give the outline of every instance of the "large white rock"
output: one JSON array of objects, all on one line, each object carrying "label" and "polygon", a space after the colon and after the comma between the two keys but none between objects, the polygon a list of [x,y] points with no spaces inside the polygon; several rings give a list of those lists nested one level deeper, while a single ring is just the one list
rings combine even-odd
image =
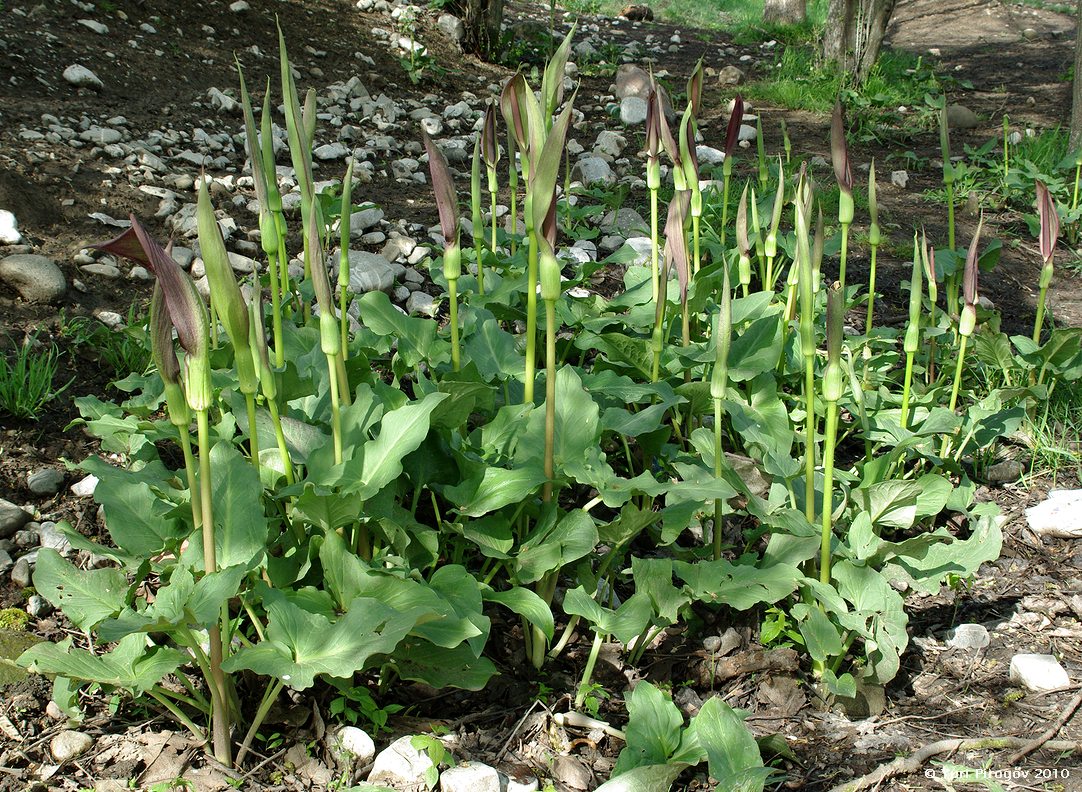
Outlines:
[{"label": "large white rock", "polygon": [[1046,500],[1034,507],[1027,509],[1025,513],[1030,529],[1039,535],[1061,538],[1082,538],[1082,489],[1050,491]]},{"label": "large white rock", "polygon": [[76,758],[90,749],[94,741],[90,735],[78,731],[64,730],[55,735],[50,742],[50,751],[54,759],[60,763]]},{"label": "large white rock", "polygon": [[651,264],[652,254],[652,243],[650,239],[645,237],[634,237],[626,240],[623,247],[628,248],[632,251],[634,258],[628,262],[628,266],[645,266]]},{"label": "large white rock", "polygon": [[362,729],[347,725],[332,731],[328,736],[328,747],[330,755],[340,767],[353,767],[366,765],[372,761],[375,755],[375,746],[371,737]]},{"label": "large white rock", "polygon": [[426,773],[435,765],[425,751],[416,749],[412,744],[413,737],[408,735],[398,739],[376,756],[372,770],[367,780],[369,784],[385,784],[399,790],[407,790],[420,792],[427,790]]},{"label": "large white rock", "polygon": [[464,762],[442,773],[440,777],[440,792],[501,792],[499,773],[493,768],[482,763],[472,762]]},{"label": "large white rock", "polygon": [[50,303],[62,297],[66,291],[67,285],[64,275],[56,263],[47,257],[35,254],[16,254],[0,259],[0,280],[16,290],[25,301],[32,302]]},{"label": "large white rock", "polygon": [[104,86],[102,82],[93,71],[79,64],[74,64],[67,67],[63,73],[63,79],[73,86],[90,88],[96,90],[101,90]]},{"label": "large white rock", "polygon": [[12,245],[17,244],[22,240],[21,234],[18,230],[16,217],[13,213],[5,209],[0,209],[0,244],[8,244]]},{"label": "large white rock", "polygon": [[1011,682],[1016,682],[1032,692],[1043,692],[1065,688],[1070,685],[1070,680],[1065,670],[1053,655],[1031,654],[1024,653],[1015,655],[1011,661],[1009,673]]},{"label": "large white rock", "polygon": [[581,181],[585,186],[591,186],[596,184],[607,186],[615,183],[616,177],[608,163],[604,159],[594,156],[590,156],[580,159],[576,164],[574,170],[574,177]]},{"label": "large white rock", "polygon": [[[350,279],[349,290],[356,294],[372,291],[386,291],[392,288],[396,279],[404,275],[405,267],[401,264],[390,261],[381,255],[365,251],[349,250],[349,259]],[[328,268],[337,272],[338,253],[328,255]]]}]

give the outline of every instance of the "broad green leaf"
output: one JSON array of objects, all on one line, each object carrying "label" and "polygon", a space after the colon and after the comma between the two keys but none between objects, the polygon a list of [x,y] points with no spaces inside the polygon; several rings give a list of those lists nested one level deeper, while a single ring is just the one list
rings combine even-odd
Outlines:
[{"label": "broad green leaf", "polygon": [[300,519],[325,531],[332,531],[343,526],[351,524],[360,518],[365,503],[355,495],[346,495],[329,487],[306,485],[304,490],[294,502],[292,520]]},{"label": "broad green leaf", "polygon": [[611,432],[628,437],[635,437],[642,433],[656,429],[662,422],[666,413],[673,405],[684,401],[684,399],[674,394],[671,401],[664,401],[649,406],[637,412],[633,412],[621,407],[609,407],[603,411],[601,423],[602,429]]},{"label": "broad green leaf", "polygon": [[443,494],[453,503],[457,505],[459,513],[469,517],[479,517],[513,503],[518,503],[531,495],[546,479],[543,470],[536,467],[526,467],[509,470],[497,467],[486,467],[482,476],[479,480],[475,477],[457,486],[445,489]]},{"label": "broad green leaf", "polygon": [[734,333],[729,359],[729,377],[732,382],[745,382],[763,373],[773,371],[778,364],[782,337],[781,313],[775,313],[756,319],[738,333]]},{"label": "broad green leaf", "polygon": [[137,696],[154,686],[166,675],[174,672],[190,658],[178,650],[162,647],[147,647],[145,635],[133,634],[122,639],[111,652],[93,655],[84,650],[72,648],[70,636],[59,643],[40,643],[23,653],[18,660],[19,664],[38,673],[62,676],[82,682],[94,683],[124,689]]},{"label": "broad green leaf", "polygon": [[673,624],[679,619],[679,610],[689,603],[688,595],[673,584],[672,559],[632,557],[632,572],[636,593],[645,594],[649,599],[654,611],[666,624]]},{"label": "broad green leaf", "polygon": [[867,488],[861,488],[853,491],[854,497],[871,518],[873,525],[883,526],[896,529],[909,529],[915,520],[917,500],[921,493],[920,484],[912,481],[890,480],[874,484]]},{"label": "broad green leaf", "polygon": [[483,555],[490,558],[505,559],[511,558],[509,554],[514,545],[514,539],[509,518],[501,514],[494,514],[482,518],[469,520],[462,527],[462,534],[464,538],[476,545]]},{"label": "broad green leaf", "polygon": [[751,402],[725,400],[724,405],[731,419],[733,431],[744,439],[744,447],[757,446],[782,458],[789,458],[794,436],[783,401],[779,398],[775,379],[771,373],[763,373],[750,382]]},{"label": "broad green leaf", "polygon": [[450,344],[437,337],[437,325],[433,320],[408,317],[399,312],[392,304],[387,294],[374,290],[355,299],[359,302],[361,322],[379,336],[397,339],[398,352],[408,367],[414,367],[422,361],[433,367],[450,360]]},{"label": "broad green leaf", "polygon": [[619,776],[637,767],[652,765],[665,765],[680,746],[683,727],[683,717],[671,699],[650,683],[643,681],[638,684],[627,697],[628,724],[625,730],[626,746],[621,752],[613,771],[613,776]]},{"label": "broad green leaf", "polygon": [[464,345],[466,355],[477,366],[477,370],[486,381],[503,380],[515,376],[521,372],[523,365],[523,360],[516,350],[514,336],[501,329],[495,318],[485,312],[487,316],[480,322],[474,331],[465,338]]},{"label": "broad green leaf", "polygon": [[127,578],[121,570],[113,568],[83,571],[75,567],[60,556],[53,548],[41,548],[38,553],[33,579],[35,588],[47,601],[60,610],[81,630],[90,631],[102,621],[115,615],[125,608],[127,594],[129,588]]},{"label": "broad green leaf", "polygon": [[[598,456],[598,441],[600,436],[599,407],[584,388],[578,375],[570,365],[557,370],[553,463],[558,476],[562,473],[574,477],[587,465]],[[537,408],[527,418],[527,429],[516,449],[516,464],[520,466],[543,466],[545,423],[545,411]]]},{"label": "broad green leaf", "polygon": [[689,731],[693,732],[698,743],[707,754],[709,773],[717,782],[716,789],[720,792],[762,792],[771,771],[764,766],[756,740],[739,715],[717,695],[706,701],[689,726]]},{"label": "broad green leaf", "polygon": [[543,520],[540,527],[522,544],[516,560],[517,568],[514,577],[518,583],[530,583],[539,580],[546,574],[582,558],[593,550],[598,540],[597,528],[589,514],[580,510],[574,510],[557,521],[554,515],[547,520]]},{"label": "broad green leaf", "polygon": [[378,437],[365,443],[360,459],[355,458],[345,464],[341,482],[344,492],[355,495],[363,500],[369,499],[402,473],[402,459],[418,447],[428,433],[431,413],[448,395],[443,393],[432,393],[417,401],[409,403],[384,415]]},{"label": "broad green leaf", "polygon": [[435,688],[451,687],[468,690],[481,690],[498,670],[488,658],[476,656],[468,646],[462,645],[452,648],[438,647],[427,641],[409,637],[397,648],[391,661],[399,676],[404,679],[423,683]]},{"label": "broad green leaf", "polygon": [[548,640],[552,640],[554,633],[554,621],[551,609],[533,590],[518,586],[502,591],[495,591],[486,585],[481,588],[482,599],[487,602],[495,602],[504,606],[513,612],[525,618],[532,625],[540,629],[545,635]]},{"label": "broad green leaf", "polygon": [[[220,569],[241,564],[247,568],[257,563],[263,552],[268,539],[268,523],[263,510],[262,487],[254,467],[244,459],[232,444],[222,441],[213,446],[210,456],[212,479],[212,498],[215,527],[216,560]],[[201,543],[193,543],[201,557]]]},{"label": "broad green leaf", "polygon": [[596,792],[668,792],[676,778],[686,769],[687,765],[674,763],[647,765],[635,767],[617,776],[616,775],[596,789]]},{"label": "broad green leaf", "polygon": [[372,655],[390,654],[424,614],[423,610],[396,611],[376,599],[358,598],[350,603],[346,614],[333,623],[323,616],[307,612],[283,597],[268,604],[266,640],[250,647],[243,647],[223,663],[223,669],[230,673],[245,669],[281,680],[296,691],[310,688],[319,674],[335,678],[349,678],[365,668]]},{"label": "broad green leaf", "polygon": [[812,658],[821,663],[834,658],[841,654],[843,649],[843,638],[837,627],[818,606],[799,603],[792,607],[791,614],[798,624],[801,634],[805,640],[805,647]]},{"label": "broad green leaf", "polygon": [[[527,405],[505,405],[497,411],[495,417],[480,430],[480,450],[491,464],[498,464],[514,456],[520,438],[526,430],[526,418],[534,408]],[[478,434],[475,430],[474,437]]]},{"label": "broad green leaf", "polygon": [[792,593],[803,579],[803,575],[795,567],[781,563],[761,569],[748,565],[735,565],[723,559],[693,563],[674,561],[675,574],[684,581],[692,598],[699,601],[727,605],[737,610],[746,610],[760,603],[772,604]]},{"label": "broad green leaf", "polygon": [[579,616],[586,620],[594,631],[603,635],[612,635],[622,644],[627,645],[641,634],[650,623],[652,610],[649,599],[643,594],[637,593],[615,610],[603,607],[587,594],[584,587],[580,586],[565,593],[563,606],[566,613]]}]

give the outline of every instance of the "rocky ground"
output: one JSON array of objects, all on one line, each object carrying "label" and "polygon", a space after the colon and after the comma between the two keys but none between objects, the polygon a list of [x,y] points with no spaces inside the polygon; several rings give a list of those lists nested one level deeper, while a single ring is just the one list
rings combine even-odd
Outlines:
[{"label": "rocky ground", "polygon": [[[435,216],[423,163],[420,127],[440,140],[453,166],[465,174],[484,104],[511,72],[460,55],[454,18],[381,0],[296,0],[168,3],[161,0],[41,3],[5,0],[0,15],[0,344],[36,331],[38,343],[60,345],[65,392],[34,421],[0,417],[0,604],[27,612],[33,634],[57,638],[68,628],[39,596],[24,597],[38,546],[76,555],[54,527],[63,519],[91,534],[98,528],[89,485],[62,465],[97,451],[79,431],[63,429],[77,414],[70,397],[89,393],[113,397],[112,375],[90,344],[76,345],[65,332],[74,316],[94,316],[117,333],[142,312],[149,293],[147,271],[86,248],[116,234],[133,211],[159,239],[175,239],[174,255],[199,279],[203,274],[195,237],[193,186],[205,168],[237,272],[250,272],[260,258],[250,179],[246,179],[234,57],[258,97],[268,76],[278,96],[276,15],[289,45],[299,87],[317,91],[316,178],[326,184],[341,178],[347,156],[357,159],[355,196],[373,203],[351,221],[352,287],[386,290],[409,313],[433,313],[442,308],[425,266]],[[748,709],[755,733],[781,735],[793,754],[782,762],[790,788],[824,790],[941,738],[983,736],[1032,738],[1066,715],[1082,672],[1082,540],[1042,537],[1030,529],[1022,510],[1043,501],[1048,488],[1078,485],[1070,470],[1056,481],[1030,480],[983,492],[1007,513],[1005,553],[970,585],[910,601],[913,643],[884,701],[869,701],[866,712],[824,712],[811,705],[791,657],[770,671],[757,661],[749,624],[688,640],[672,635],[674,650],[646,670],[649,678],[679,685],[675,699],[690,714],[713,687],[693,677],[706,658],[730,663],[733,673],[717,690],[729,703]],[[621,743],[596,725],[562,724],[552,716],[565,702],[539,695],[536,681],[511,675],[478,697],[407,690],[410,717],[392,715],[389,734],[341,733],[321,701],[291,701],[272,721],[278,733],[240,777],[250,788],[323,789],[345,767],[360,779],[372,769],[373,748],[383,749],[377,770],[413,748],[392,739],[441,724],[457,759],[488,763],[529,789],[531,776],[567,790],[592,789],[606,777]],[[678,88],[701,55],[709,74],[701,159],[716,155],[727,118],[725,102],[736,82],[768,74],[776,42],[738,46],[725,34],[616,19],[582,18],[570,78],[582,80],[569,152],[581,182],[607,185],[639,179],[643,107],[629,70],[615,81],[612,59],[647,67]],[[1072,21],[1064,16],[996,2],[899,0],[893,43],[923,53],[974,84],[959,100],[977,112],[974,128],[956,132],[956,145],[993,136],[1005,109],[1020,130],[1062,125],[1068,111]],[[31,679],[9,684],[0,703],[0,790],[150,787],[183,776],[200,789],[228,789],[228,778],[162,718],[125,704],[114,714],[105,700],[88,702],[89,718],[73,731],[50,705],[47,681]],[[987,768],[1004,788],[1082,790],[1082,762],[1047,750],[1011,762],[1009,752],[944,754],[923,773],[884,783],[881,789],[942,789],[950,765]],[[1039,260],[1029,246],[1008,249],[987,290],[1010,326],[1031,327]],[[886,230],[904,242],[917,216],[942,223],[920,194],[939,178],[932,168],[881,188]],[[780,148],[779,119],[787,119],[798,159],[826,156],[827,119],[760,106],[769,151]],[[610,217],[578,255],[606,255],[633,236],[637,220],[625,212]],[[1063,274],[1052,289],[1057,318],[1082,325],[1079,279]],[[510,20],[521,40],[545,29],[548,7],[513,6]],[[1029,688],[1012,679],[1011,662],[1019,654],[1054,655],[1058,670],[1039,667]],[[488,769],[464,766],[442,774],[442,789],[486,789]],[[888,306],[907,265],[902,257],[882,256]],[[617,699],[627,681],[615,660],[600,675]],[[922,157],[937,156],[937,137],[930,131],[913,143]],[[853,149],[855,163],[891,153],[873,145]],[[1068,721],[1055,739],[1082,740],[1082,725]],[[991,223],[1017,232],[1021,219],[1002,212]],[[703,774],[683,781],[686,789],[710,788]],[[410,48],[421,45],[410,71],[401,64]],[[1065,672],[1069,687],[1042,691]],[[414,756],[409,772],[424,772],[426,759]],[[288,189],[293,172],[280,165],[282,184]],[[962,217],[964,239],[977,219]]]}]

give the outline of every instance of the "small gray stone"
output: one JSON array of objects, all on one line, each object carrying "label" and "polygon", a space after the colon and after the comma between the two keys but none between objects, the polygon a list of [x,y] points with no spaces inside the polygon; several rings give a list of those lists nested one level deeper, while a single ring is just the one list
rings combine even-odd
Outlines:
[{"label": "small gray stone", "polygon": [[651,79],[650,74],[640,67],[629,64],[623,64],[617,70],[615,81],[615,98],[622,100],[629,97],[636,97],[645,101],[648,97],[651,89]]},{"label": "small gray stone", "polygon": [[355,238],[360,237],[383,220],[385,215],[384,210],[377,206],[371,205],[362,207],[360,210],[352,212],[349,221],[351,238]]},{"label": "small gray stone", "polygon": [[734,65],[728,65],[719,70],[718,77],[718,84],[722,86],[734,86],[743,83],[745,76],[744,72],[738,67]]},{"label": "small gray stone", "polygon": [[0,548],[0,575],[7,573],[12,567],[14,562],[6,549]]},{"label": "small gray stone", "polygon": [[39,595],[35,594],[28,597],[26,609],[28,614],[34,618],[43,618],[52,613],[53,608],[44,598]]},{"label": "small gray stone", "polygon": [[983,625],[972,623],[964,623],[956,626],[947,642],[947,647],[970,650],[978,650],[989,646],[990,642],[989,632]]},{"label": "small gray stone", "polygon": [[480,762],[462,762],[456,766],[443,772],[440,777],[440,792],[501,792],[499,773],[493,768]]},{"label": "small gray stone", "polygon": [[1050,655],[1022,653],[1014,656],[1011,661],[1009,673],[1010,681],[1018,683],[1032,692],[1045,692],[1070,686],[1070,680],[1065,670],[1054,656]]},{"label": "small gray stone", "polygon": [[50,751],[55,761],[61,763],[78,757],[87,752],[93,744],[93,738],[89,735],[81,732],[70,730],[63,730],[53,737],[50,743]]},{"label": "small gray stone", "polygon": [[724,152],[715,148],[699,144],[696,148],[696,156],[700,166],[713,165],[721,165],[724,161]]},{"label": "small gray stone", "polygon": [[15,504],[0,498],[0,538],[6,539],[12,536],[28,522],[31,520],[32,515]]},{"label": "small gray stone", "polygon": [[398,302],[404,302],[409,298],[411,291],[407,286],[399,286],[394,289],[393,297]]},{"label": "small gray stone", "polygon": [[426,773],[435,765],[425,750],[419,750],[412,745],[413,737],[408,735],[398,739],[376,756],[371,773],[367,779],[368,784],[383,784],[399,789],[420,790],[428,788],[425,782]]},{"label": "small gray stone", "polygon": [[[392,288],[396,279],[404,273],[404,266],[388,260],[379,254],[363,251],[350,250],[348,255],[350,271],[350,290],[357,294],[373,291],[386,291]],[[328,267],[337,270],[338,255],[334,254],[328,257]]]},{"label": "small gray stone", "polygon": [[594,151],[600,154],[606,155],[614,158],[619,156],[627,145],[627,141],[624,136],[610,130],[603,130],[599,134],[594,144]]},{"label": "small gray stone", "polygon": [[122,141],[122,133],[118,130],[107,127],[92,126],[79,134],[79,139],[100,146],[104,146]]},{"label": "small gray stone", "polygon": [[38,531],[40,546],[56,550],[61,556],[68,556],[74,551],[68,539],[57,527],[56,523],[51,521],[46,521],[39,524]]},{"label": "small gray stone", "polygon": [[738,141],[743,141],[754,142],[757,138],[757,131],[756,127],[748,124],[741,124],[738,133]]},{"label": "small gray stone", "polygon": [[348,768],[359,767],[369,764],[375,756],[375,746],[371,737],[362,729],[347,725],[332,731],[328,736],[328,748],[330,755],[340,768]]},{"label": "small gray stone", "polygon": [[465,29],[463,21],[456,16],[445,13],[439,16],[437,20],[437,25],[450,39],[456,43],[460,43],[465,36]]},{"label": "small gray stone", "polygon": [[327,161],[341,160],[348,155],[349,150],[343,143],[335,142],[334,143],[324,144],[317,147],[312,152],[316,159]]},{"label": "small gray stone", "polygon": [[649,238],[641,237],[634,237],[626,240],[624,246],[632,251],[633,255],[633,259],[627,262],[628,266],[645,266],[650,263],[652,256],[652,243]]},{"label": "small gray stone", "polygon": [[250,10],[250,4],[245,0],[236,0],[236,2],[231,3],[229,8],[231,12],[239,14]]},{"label": "small gray stone", "polygon": [[517,778],[506,777],[501,774],[501,780],[506,780],[504,792],[538,792],[539,788],[539,782],[537,778],[529,775],[522,775]]},{"label": "small gray stone", "polygon": [[608,163],[604,159],[594,156],[588,156],[579,160],[574,167],[575,176],[586,186],[600,185],[607,186],[616,183],[616,177]]},{"label": "small gray stone", "polygon": [[0,280],[6,283],[17,291],[21,297],[29,302],[51,303],[63,296],[67,288],[67,283],[61,270],[50,258],[35,254],[16,254],[0,259]]},{"label": "small gray stone", "polygon": [[891,182],[893,185],[904,189],[907,186],[909,175],[906,170],[896,170],[891,172]]},{"label": "small gray stone", "polygon": [[435,315],[436,307],[434,298],[426,293],[421,291],[414,291],[409,296],[406,302],[406,309],[409,314],[418,314],[431,317]]},{"label": "small gray stone", "polygon": [[94,72],[81,65],[75,64],[67,67],[63,73],[63,79],[73,86],[82,88],[83,87],[99,90],[103,89],[104,85]]},{"label": "small gray stone", "polygon": [[1024,469],[1022,465],[1019,461],[1011,459],[1005,459],[991,465],[984,469],[982,478],[987,483],[992,485],[999,486],[1017,481],[1022,476]]},{"label": "small gray stone", "polygon": [[120,273],[119,269],[115,265],[103,263],[92,263],[79,268],[85,273],[99,276],[108,279],[115,279],[119,277]]},{"label": "small gray stone", "polygon": [[32,576],[30,562],[26,556],[21,556],[15,563],[11,570],[10,576],[11,582],[16,588],[21,589],[29,587],[32,581]]},{"label": "small gray stone", "polygon": [[52,495],[58,492],[64,480],[64,476],[62,472],[54,468],[41,468],[30,473],[27,478],[27,485],[29,490],[36,495]]},{"label": "small gray stone", "polygon": [[947,118],[950,128],[959,130],[977,128],[980,124],[978,116],[966,106],[959,104],[950,104],[947,109]]},{"label": "small gray stone", "polygon": [[620,122],[626,126],[633,126],[645,123],[647,115],[647,104],[646,100],[635,96],[630,96],[621,100],[620,107]]},{"label": "small gray stone", "polygon": [[107,35],[109,32],[109,28],[102,23],[89,19],[77,19],[77,24],[81,25],[100,35]]},{"label": "small gray stone", "polygon": [[633,234],[647,232],[649,228],[647,221],[634,209],[626,207],[621,208],[604,216],[601,222],[601,228],[604,233],[612,233],[621,234],[626,238]]}]

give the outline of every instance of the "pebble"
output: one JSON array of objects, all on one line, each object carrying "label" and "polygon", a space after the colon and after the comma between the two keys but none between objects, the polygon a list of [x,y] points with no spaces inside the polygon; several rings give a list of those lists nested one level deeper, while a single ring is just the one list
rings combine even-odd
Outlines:
[{"label": "pebble", "polygon": [[250,10],[250,4],[244,0],[236,0],[236,2],[231,3],[229,7],[231,12],[239,14]]},{"label": "pebble", "polygon": [[406,309],[408,314],[418,314],[431,317],[435,315],[436,311],[436,307],[434,298],[426,293],[421,291],[415,291],[408,295],[406,302]]},{"label": "pebble", "polygon": [[906,170],[896,170],[891,172],[891,184],[903,189],[907,186],[909,175]]},{"label": "pebble", "polygon": [[74,64],[65,68],[62,76],[65,81],[76,87],[84,87],[96,90],[102,90],[104,85],[94,72],[82,65]]},{"label": "pebble", "polygon": [[960,649],[977,650],[988,647],[990,643],[989,631],[983,625],[972,623],[964,623],[956,626],[947,642],[947,646]]},{"label": "pebble", "polygon": [[51,521],[44,521],[38,527],[38,539],[41,547],[50,548],[56,550],[61,556],[68,556],[74,551],[68,539],[57,527],[56,523]]},{"label": "pebble", "polygon": [[88,475],[71,486],[70,491],[75,495],[79,497],[92,497],[99,481],[97,477],[93,475]]},{"label": "pebble", "polygon": [[0,209],[0,244],[13,245],[20,243],[22,239],[21,233],[18,230],[16,217],[13,213],[5,209]]},{"label": "pebble", "polygon": [[36,254],[26,253],[8,256],[0,260],[0,279],[16,290],[24,300],[31,302],[50,303],[56,301],[66,293],[67,285],[63,273],[52,259]]},{"label": "pebble", "polygon": [[1054,656],[1050,655],[1024,653],[1015,655],[1011,661],[1009,674],[1011,682],[1016,682],[1032,692],[1044,692],[1067,687],[1071,684],[1067,673]]},{"label": "pebble", "polygon": [[453,41],[457,43],[461,42],[465,36],[465,26],[461,19],[451,14],[443,13],[437,18],[437,26]]},{"label": "pebble", "polygon": [[80,756],[88,751],[94,743],[93,738],[89,735],[81,732],[70,730],[63,730],[53,737],[50,743],[50,751],[55,761],[62,763]]},{"label": "pebble", "polygon": [[117,279],[120,275],[120,270],[115,266],[110,264],[96,263],[81,266],[80,270],[88,274],[96,275],[108,279]]},{"label": "pebble", "polygon": [[627,140],[623,135],[609,130],[603,130],[598,136],[594,144],[594,151],[600,154],[606,155],[614,158],[619,156],[627,145]]},{"label": "pebble", "polygon": [[605,186],[616,183],[616,177],[608,163],[600,157],[588,156],[579,160],[575,165],[573,178],[576,178],[588,187],[597,184]]},{"label": "pebble", "polygon": [[748,124],[741,124],[738,133],[738,141],[754,142],[757,138],[758,133],[756,127]]},{"label": "pebble", "polygon": [[32,515],[15,504],[0,498],[0,538],[6,539],[12,536],[28,522],[31,520]]},{"label": "pebble", "polygon": [[1030,529],[1040,536],[1049,536],[1059,538],[1082,538],[1082,488],[1073,490],[1051,490],[1044,501],[1036,506],[1026,509],[1025,514]]},{"label": "pebble", "polygon": [[647,101],[637,96],[629,96],[621,100],[620,107],[620,122],[626,126],[633,126],[642,124],[646,121],[647,113]]},{"label": "pebble", "polygon": [[27,603],[26,610],[29,615],[34,618],[43,618],[52,613],[53,609],[51,605],[41,596],[37,594],[33,594],[28,598]]},{"label": "pebble", "polygon": [[948,125],[953,129],[971,129],[979,126],[980,122],[978,116],[966,106],[959,104],[950,104],[947,109],[947,115]]},{"label": "pebble", "polygon": [[107,35],[109,32],[109,28],[102,23],[89,19],[77,19],[77,24],[81,25],[100,35]]},{"label": "pebble", "polygon": [[744,72],[738,67],[734,65],[728,65],[719,70],[718,77],[718,84],[721,86],[733,86],[741,84],[745,78]]},{"label": "pebble", "polygon": [[328,734],[328,746],[330,755],[340,768],[349,768],[363,766],[371,763],[376,753],[373,739],[363,730],[353,726],[342,726]]},{"label": "pebble", "polygon": [[652,255],[652,243],[649,238],[641,237],[634,237],[626,240],[624,246],[632,251],[633,255],[632,259],[627,262],[628,266],[645,266],[650,263]]},{"label": "pebble", "polygon": [[364,206],[359,210],[351,213],[349,221],[351,238],[356,238],[364,235],[367,231],[375,226],[384,219],[385,215],[384,210],[378,206]]},{"label": "pebble", "polygon": [[19,589],[24,589],[29,587],[32,582],[32,576],[29,559],[25,556],[21,556],[15,563],[11,570],[10,577],[12,585]]},{"label": "pebble", "polygon": [[[365,251],[350,250],[348,255],[350,271],[350,289],[357,294],[373,291],[386,291],[392,288],[396,279],[402,275],[405,269],[403,265],[393,262],[378,254]],[[328,267],[337,269],[338,255],[334,254],[328,257]]]},{"label": "pebble", "polygon": [[366,781],[374,785],[382,784],[396,788],[423,789],[427,788],[425,781],[426,772],[435,766],[425,750],[420,751],[412,745],[413,737],[408,735],[398,739],[376,756],[371,772]]},{"label": "pebble", "polygon": [[464,762],[440,774],[440,792],[501,792],[501,786],[499,774],[496,769],[479,762]]},{"label": "pebble", "polygon": [[7,550],[0,548],[0,575],[4,574],[12,568],[14,562]]},{"label": "pebble", "polygon": [[54,468],[40,468],[28,474],[27,479],[27,487],[34,495],[52,495],[58,492],[64,480],[64,476],[62,472]]}]

